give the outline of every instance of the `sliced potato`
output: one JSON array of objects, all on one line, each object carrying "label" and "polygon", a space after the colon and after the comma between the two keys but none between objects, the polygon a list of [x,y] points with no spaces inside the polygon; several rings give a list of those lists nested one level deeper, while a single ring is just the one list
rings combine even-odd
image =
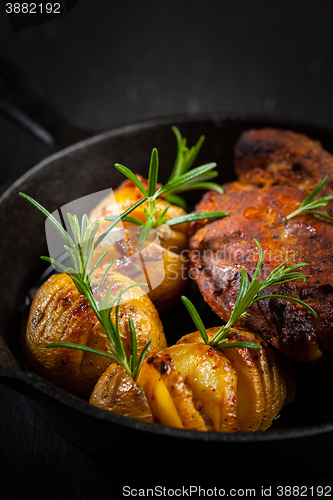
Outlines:
[{"label": "sliced potato", "polygon": [[153,414],[155,422],[172,427],[183,428],[183,423],[170,393],[163,380],[161,375],[152,363],[144,363],[138,378],[138,382],[143,388]]},{"label": "sliced potato", "polygon": [[[256,365],[259,371],[263,388],[264,400],[264,413],[261,424],[259,428],[261,430],[266,430],[270,425],[280,410],[280,406],[278,398],[273,397],[272,379],[273,381],[277,375],[272,372],[272,362],[273,358],[268,351],[267,343],[258,335],[246,331],[246,340],[257,343],[263,347],[259,351],[248,350],[253,361]],[[240,334],[240,336],[244,338],[244,334],[242,330],[234,330],[233,333]],[[280,398],[280,400],[283,399],[283,394]],[[269,357],[270,363],[268,360]]]},{"label": "sliced potato", "polygon": [[154,415],[156,421],[165,425],[181,428],[201,430],[205,431],[207,428],[203,418],[195,406],[192,391],[188,388],[180,374],[177,370],[173,361],[167,352],[162,352],[151,357],[143,367],[139,376],[138,382],[144,389]]},{"label": "sliced potato", "polygon": [[90,403],[101,408],[124,416],[151,423],[153,422],[153,418],[151,410],[144,392],[124,370],[119,365],[112,363],[99,379],[95,386],[90,398]]},{"label": "sliced potato", "polygon": [[228,359],[232,361],[237,373],[237,398],[238,402],[237,409],[237,420],[241,431],[247,432],[259,429],[261,425],[265,411],[265,399],[260,375],[256,365],[253,361],[247,349],[237,349],[229,348],[223,351]]},{"label": "sliced potato", "polygon": [[[239,430],[246,431],[266,430],[272,423],[284,405],[293,400],[294,388],[292,377],[292,365],[284,356],[274,352],[260,336],[234,327],[228,339],[233,342],[240,341],[248,341],[255,342],[263,347],[259,350],[240,348],[228,348],[223,350],[224,354],[233,364],[238,376],[236,393],[238,402],[237,415]],[[181,338],[176,344],[188,344],[202,342],[199,332],[194,332]],[[210,339],[217,331],[219,327],[206,330]],[[286,394],[289,387],[289,396]]]},{"label": "sliced potato", "polygon": [[211,420],[212,424],[213,430],[221,432],[235,432],[237,429],[237,400],[236,396],[237,380],[237,374],[233,365],[223,353],[202,343],[196,344],[181,344],[170,347],[165,350],[172,358],[176,367],[182,376],[184,380],[190,387],[194,397],[201,404],[201,412]]}]

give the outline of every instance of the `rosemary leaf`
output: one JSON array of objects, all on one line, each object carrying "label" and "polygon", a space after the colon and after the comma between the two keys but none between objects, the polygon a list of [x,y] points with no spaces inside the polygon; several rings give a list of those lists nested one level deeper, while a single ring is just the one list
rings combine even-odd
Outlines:
[{"label": "rosemary leaf", "polygon": [[287,296],[279,294],[267,294],[269,295],[265,295],[259,296],[252,300],[251,304],[252,304],[260,300],[268,299],[273,298],[288,299],[288,301],[291,301],[297,303],[301,305],[307,309],[317,318],[317,314],[315,310],[310,306],[301,300],[291,296]]},{"label": "rosemary leaf", "polygon": [[205,136],[200,136],[199,140],[197,141],[196,145],[189,149],[187,146],[187,142],[185,138],[183,138],[179,130],[176,126],[172,126],[171,129],[175,135],[177,143],[177,151],[175,163],[173,169],[169,178],[169,182],[173,179],[178,177],[189,170],[193,164],[200,150],[205,139]]},{"label": "rosemary leaf", "polygon": [[170,205],[167,205],[164,210],[160,213],[156,220],[155,227],[164,223],[168,220],[169,220],[166,215],[167,210],[169,209]]},{"label": "rosemary leaf", "polygon": [[183,197],[173,193],[170,193],[165,196],[166,200],[172,204],[176,205],[186,210],[187,206],[187,204]]},{"label": "rosemary leaf", "polygon": [[328,175],[325,175],[321,182],[317,185],[314,189],[305,199],[302,204],[302,206],[304,206],[306,205],[322,190],[328,179]]},{"label": "rosemary leaf", "polygon": [[155,193],[157,184],[158,176],[158,168],[159,162],[158,157],[158,153],[156,148],[155,147],[152,151],[149,170],[148,181],[148,194],[147,192],[148,197],[152,197]]},{"label": "rosemary leaf", "polygon": [[185,166],[183,166],[182,172],[185,172],[189,170],[192,166],[197,157],[198,154],[202,146],[205,139],[205,136],[201,135],[198,140],[196,144],[196,145],[189,149],[186,159]]},{"label": "rosemary leaf", "polygon": [[156,191],[154,196],[155,198],[163,194],[170,192],[179,187],[183,184],[194,179],[200,175],[211,170],[216,167],[216,163],[209,163],[193,169],[170,181],[166,184]]},{"label": "rosemary leaf", "polygon": [[228,215],[226,212],[199,212],[197,213],[191,213],[171,219],[166,220],[165,223],[166,224],[170,226],[181,224],[185,222],[189,222],[208,219],[214,219],[224,217]]},{"label": "rosemary leaf", "polygon": [[103,285],[106,278],[112,266],[114,265],[115,261],[114,259],[108,266],[105,271],[100,281],[100,286],[102,286]]},{"label": "rosemary leaf", "polygon": [[132,376],[134,380],[136,380],[141,369],[145,356],[150,344],[151,344],[152,340],[151,341],[150,339],[144,347],[141,353],[138,361],[136,366],[133,371]]},{"label": "rosemary leaf", "polygon": [[205,343],[209,343],[209,339],[206,330],[202,321],[195,307],[191,301],[187,298],[187,297],[183,296],[181,298],[191,317],[194,323],[201,335]]},{"label": "rosemary leaf", "polygon": [[83,239],[89,224],[89,222],[87,214],[85,214],[82,216],[81,225],[81,230],[80,237],[81,235],[81,240],[82,242],[82,238]]},{"label": "rosemary leaf", "polygon": [[333,221],[333,217],[329,216],[329,215],[319,212],[311,210],[307,210],[307,213],[310,214],[320,216],[327,219],[327,220],[332,221]]},{"label": "rosemary leaf", "polygon": [[112,354],[96,349],[84,345],[67,342],[55,342],[57,343],[52,343],[44,345],[45,348],[55,348],[53,347],[69,348],[81,350],[95,354],[97,354],[111,359],[115,361],[117,361],[115,357]]},{"label": "rosemary leaf", "polygon": [[[137,218],[131,216],[127,216],[122,218],[122,221],[127,222],[129,222],[138,225],[144,225],[144,222]],[[114,221],[118,219],[120,217],[118,216],[111,216],[113,215],[105,217],[105,220],[110,221]]]},{"label": "rosemary leaf", "polygon": [[286,217],[288,221],[289,220],[294,217],[303,213],[311,214],[312,215],[316,215],[325,218],[330,221],[333,221],[333,217],[318,211],[312,210],[321,207],[326,207],[329,201],[333,200],[333,195],[329,195],[315,200],[312,199],[322,190],[328,179],[328,174],[323,179],[305,199],[300,207]]},{"label": "rosemary leaf", "polygon": [[137,341],[134,323],[131,317],[128,318],[131,337],[131,369],[133,373],[134,371],[137,359]]},{"label": "rosemary leaf", "polygon": [[69,221],[73,237],[75,245],[77,245],[79,244],[81,240],[80,236],[81,236],[80,228],[79,226],[77,217],[67,213],[67,217]]},{"label": "rosemary leaf", "polygon": [[230,342],[224,341],[217,344],[217,347],[222,350],[228,348],[242,348],[255,349],[259,350],[262,348],[259,344],[252,342],[248,341]]},{"label": "rosemary leaf", "polygon": [[124,175],[130,180],[132,181],[145,197],[149,196],[148,195],[146,190],[139,179],[138,178],[130,169],[120,164],[116,163],[114,166]]},{"label": "rosemary leaf", "polygon": [[[223,188],[219,185],[215,183],[209,182],[192,182],[194,183],[189,183],[181,187],[181,192],[192,190],[202,189],[207,190],[213,190],[221,194],[225,193],[224,192]],[[172,192],[175,194],[176,190]]]},{"label": "rosemary leaf", "polygon": [[50,264],[61,272],[63,272],[67,274],[70,273],[74,273],[75,275],[75,269],[66,267],[62,264],[56,260],[51,258],[47,256],[41,256],[40,258],[44,261]]},{"label": "rosemary leaf", "polygon": [[[94,265],[89,272],[88,277],[91,278],[93,274],[100,265],[102,261],[106,256],[109,252],[110,251],[105,251],[97,260]],[[114,262],[113,260],[112,265]]]},{"label": "rosemary leaf", "polygon": [[139,245],[143,245],[143,244],[148,236],[148,235],[150,231],[154,225],[154,221],[152,220],[148,222],[147,222],[145,226],[143,226],[140,234],[139,241]]}]

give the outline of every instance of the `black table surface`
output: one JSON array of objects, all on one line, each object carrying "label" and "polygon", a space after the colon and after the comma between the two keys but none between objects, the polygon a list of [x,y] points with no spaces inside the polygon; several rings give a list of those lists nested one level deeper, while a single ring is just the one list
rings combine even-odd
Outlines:
[{"label": "black table surface", "polygon": [[[150,1],[114,3],[109,0],[81,0],[70,12],[58,19],[37,27],[13,34],[0,4],[0,61],[9,61],[34,83],[39,94],[67,120],[92,133],[152,117],[189,112],[212,112],[259,113],[302,120],[333,128],[333,16],[332,1],[326,1],[218,1],[194,2],[182,1],[154,2]],[[173,487],[172,477],[165,477],[157,456],[152,456],[144,450],[140,450],[140,461],[146,465],[139,474],[130,476],[129,465],[117,463],[110,453],[110,464],[88,455],[61,435],[24,396],[0,384],[0,498],[124,498],[122,487],[126,484],[138,488],[156,484]],[[0,114],[0,183],[4,184],[49,154],[50,149]],[[292,481],[292,470],[290,478],[281,480],[283,484],[333,485],[333,472]],[[219,473],[209,476],[211,486],[239,482],[239,470],[233,478],[224,478],[222,465]],[[191,469],[184,477],[184,484],[203,484],[203,477]],[[246,487],[269,484],[271,478],[261,478],[258,464],[258,477],[247,479]],[[208,457],[198,457],[199,472]],[[175,467],[186,468],[186,464],[178,464],[175,456]]]}]

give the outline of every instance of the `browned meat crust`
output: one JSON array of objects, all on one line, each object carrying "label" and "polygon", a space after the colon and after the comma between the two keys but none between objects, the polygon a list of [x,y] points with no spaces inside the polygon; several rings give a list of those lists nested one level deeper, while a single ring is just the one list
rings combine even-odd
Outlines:
[{"label": "browned meat crust", "polygon": [[[324,150],[318,141],[313,141],[306,136],[289,131],[271,129],[249,130],[242,134],[236,146],[235,157],[235,170],[241,182],[250,182],[254,184],[275,183],[293,185],[308,193],[322,180],[325,175],[331,175],[333,171],[333,156]],[[323,192],[324,196],[333,190],[333,176],[328,182]]]},{"label": "browned meat crust", "polygon": [[[310,215],[300,215],[288,221],[285,217],[298,208],[307,194],[321,181],[325,174],[333,174],[333,157],[323,150],[319,144],[301,135],[291,132],[266,129],[246,132],[240,139],[236,148],[236,167],[240,180],[224,186],[225,193],[207,192],[196,208],[197,211],[223,210],[229,213],[228,217],[209,223],[193,223],[190,244],[190,254],[192,273],[206,301],[221,318],[227,320],[238,293],[240,278],[240,269],[244,268],[252,277],[258,258],[258,250],[252,238],[258,238],[265,253],[261,279],[265,278],[276,266],[297,252],[297,256],[289,263],[306,262],[310,265],[303,268],[303,273],[310,276],[305,283],[300,279],[266,291],[297,297],[312,306],[318,314],[317,319],[304,307],[284,299],[265,299],[251,307],[251,314],[242,322],[244,328],[261,334],[275,346],[294,359],[301,362],[318,361],[324,352],[333,352],[333,224],[322,218]],[[326,194],[333,192],[332,184],[326,187]]]}]

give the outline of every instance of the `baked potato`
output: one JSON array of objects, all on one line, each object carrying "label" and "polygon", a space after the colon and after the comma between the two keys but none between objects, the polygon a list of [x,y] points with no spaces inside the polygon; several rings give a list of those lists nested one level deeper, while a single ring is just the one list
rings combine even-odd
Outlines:
[{"label": "baked potato", "polygon": [[[198,331],[183,337],[173,346],[167,348],[151,356],[143,364],[136,385],[141,388],[141,399],[148,402],[155,423],[180,428],[204,431],[231,432],[245,432],[264,431],[270,426],[284,405],[291,401],[294,395],[293,372],[292,364],[281,355],[276,353],[257,335],[234,327],[229,336],[229,342],[249,341],[260,344],[261,350],[242,348],[226,348],[222,350],[211,347],[203,342]],[[119,391],[118,381],[109,380],[107,376],[102,376],[93,392],[90,403],[129,416],[129,412],[122,401],[119,409],[113,395],[120,392],[129,398],[127,405],[135,405],[131,393],[126,389]],[[206,331],[210,338],[215,334],[218,328],[212,328]],[[140,410],[131,409],[131,415],[137,414],[142,421]]]},{"label": "baked potato", "polygon": [[[47,344],[58,342],[70,342],[94,348],[106,352],[110,349],[109,340],[84,296],[80,295],[71,278],[65,274],[54,274],[39,288],[32,303],[22,347],[25,360],[29,368],[59,386],[77,395],[89,397],[98,379],[112,362],[109,358],[81,350],[63,347],[45,348]],[[119,330],[127,357],[131,355],[131,339],[128,318],[132,318],[136,331],[139,356],[147,342],[152,340],[147,352],[152,354],[167,346],[162,324],[155,307],[146,294],[138,287],[133,287],[124,292],[119,310]],[[133,280],[116,272],[110,272],[103,286],[107,287],[110,280],[115,279],[111,290],[115,294],[126,287],[133,284]],[[94,274],[94,280],[99,283],[105,269],[99,268]],[[115,307],[110,314],[115,321]]]},{"label": "baked potato", "polygon": [[[118,258],[117,265],[118,270],[127,274],[138,282],[147,280],[147,276],[151,277],[150,282],[161,283],[157,286],[152,285],[148,294],[158,310],[162,311],[168,309],[177,303],[186,290],[188,285],[187,275],[188,271],[188,259],[182,253],[187,247],[189,223],[178,224],[175,228],[162,224],[157,227],[155,235],[149,245],[145,244],[141,251],[138,242],[140,234],[140,226],[136,226],[129,222],[122,222],[99,244],[94,253],[94,264],[106,251],[110,252],[101,262],[106,263]],[[107,228],[110,222],[105,220],[105,217],[118,215],[136,203],[143,195],[131,180],[125,180],[120,186],[101,201],[92,211],[89,216],[89,223],[92,224],[97,220],[101,223],[96,237]],[[187,214],[182,208],[169,204],[166,200],[159,198],[155,208],[162,212],[169,206],[165,216],[169,219]],[[130,215],[144,222],[147,201],[134,210]],[[138,175],[139,179],[146,188],[149,182]],[[143,260],[145,270],[141,269]]]},{"label": "baked potato", "polygon": [[[225,356],[231,363],[236,371],[237,377],[237,429],[243,431],[267,430],[284,406],[294,399],[295,387],[293,376],[294,370],[292,362],[284,356],[274,350],[257,334],[238,328],[233,327],[231,332],[228,336],[228,342],[241,342],[246,341],[253,342],[261,346],[261,349],[235,348],[213,349],[221,355]],[[199,332],[194,332],[181,338],[176,345],[200,345],[202,341]],[[208,338],[212,338],[219,328],[218,327],[207,329]]]}]

